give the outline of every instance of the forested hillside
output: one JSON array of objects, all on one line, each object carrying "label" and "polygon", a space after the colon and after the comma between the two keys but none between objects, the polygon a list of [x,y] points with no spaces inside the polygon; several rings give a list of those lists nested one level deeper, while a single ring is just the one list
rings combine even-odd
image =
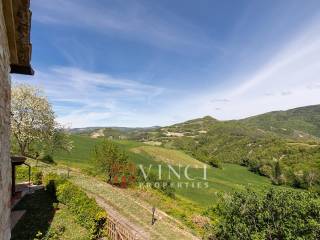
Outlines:
[{"label": "forested hillside", "polygon": [[297,108],[286,111],[277,111],[255,116],[240,121],[251,126],[260,128],[264,130],[273,132],[279,135],[285,136],[298,139],[299,138],[312,138],[313,136],[320,137],[320,105],[310,106]]},{"label": "forested hillside", "polygon": [[[216,167],[220,167],[222,163],[228,162],[235,163],[246,166],[252,171],[271,178],[275,184],[286,184],[302,188],[311,188],[319,185],[320,159],[320,147],[319,143],[320,123],[320,105],[299,108],[286,111],[273,112],[260,115],[241,120],[227,121],[219,121],[212,119],[211,124],[207,125],[203,124],[202,129],[203,134],[200,134],[190,137],[185,134],[179,137],[171,137],[171,140],[166,139],[164,145],[180,149],[200,160],[208,163]],[[182,133],[190,133],[190,125],[199,131],[195,124],[189,124],[194,121],[189,121],[164,129],[177,129]],[[198,118],[195,122],[202,122]],[[187,126],[186,131],[182,130]]]},{"label": "forested hillside", "polygon": [[274,183],[280,185],[285,184],[301,188],[313,188],[319,185],[320,161],[320,105],[316,105],[293,109],[286,111],[279,111],[267,113],[240,120],[220,121],[210,116],[191,120],[166,127],[142,128],[103,128],[104,137],[116,139],[126,139],[137,140],[151,145],[155,145],[182,150],[191,156],[199,160],[219,168],[222,163],[235,163],[247,167],[252,171],[258,174],[271,178]]}]

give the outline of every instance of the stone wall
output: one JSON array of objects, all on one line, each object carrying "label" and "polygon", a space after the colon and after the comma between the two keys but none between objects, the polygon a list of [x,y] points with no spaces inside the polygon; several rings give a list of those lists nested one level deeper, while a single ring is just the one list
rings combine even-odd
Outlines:
[{"label": "stone wall", "polygon": [[0,240],[10,240],[10,221],[11,201],[10,203],[11,195],[11,164],[10,157],[9,136],[10,132],[9,128],[10,120],[10,86],[9,63],[9,54],[6,30],[3,13],[2,1],[0,1]]}]

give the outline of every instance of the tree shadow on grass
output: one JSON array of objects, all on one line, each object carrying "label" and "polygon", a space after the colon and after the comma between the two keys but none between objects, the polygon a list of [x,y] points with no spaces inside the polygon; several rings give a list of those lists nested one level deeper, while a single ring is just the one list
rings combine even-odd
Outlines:
[{"label": "tree shadow on grass", "polygon": [[45,236],[48,231],[55,213],[53,206],[53,200],[49,193],[44,190],[39,190],[34,193],[26,196],[21,200],[21,202],[13,210],[26,210],[26,213],[24,215],[16,225],[13,230],[11,240],[24,240],[35,239],[38,233],[41,232],[42,236]]}]

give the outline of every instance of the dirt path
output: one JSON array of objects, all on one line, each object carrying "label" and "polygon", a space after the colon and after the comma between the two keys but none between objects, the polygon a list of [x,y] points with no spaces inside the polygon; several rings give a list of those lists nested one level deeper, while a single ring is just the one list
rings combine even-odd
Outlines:
[{"label": "dirt path", "polygon": [[157,220],[155,224],[151,226],[152,210],[152,206],[145,202],[139,201],[126,192],[126,190],[117,188],[110,185],[93,177],[87,176],[73,171],[70,180],[77,185],[84,189],[90,195],[96,199],[97,203],[105,209],[112,216],[117,219],[122,223],[135,231],[146,239],[180,240],[195,239],[199,239],[192,234],[178,221],[159,210],[156,211],[156,216]]}]

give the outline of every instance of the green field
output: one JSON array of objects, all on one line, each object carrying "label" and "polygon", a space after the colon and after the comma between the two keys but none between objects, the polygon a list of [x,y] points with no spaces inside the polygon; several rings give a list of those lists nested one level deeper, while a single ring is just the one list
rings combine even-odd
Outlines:
[{"label": "green field", "polygon": [[[181,165],[180,171],[181,175],[180,179],[173,174],[171,174],[171,181],[177,184],[178,182],[183,183],[181,187],[176,187],[176,194],[185,199],[203,205],[209,205],[215,201],[219,192],[232,192],[236,190],[242,190],[248,187],[252,187],[256,189],[262,189],[271,185],[270,180],[267,178],[260,176],[249,171],[244,167],[233,164],[223,164],[221,169],[214,168],[204,164],[180,151],[167,149],[153,146],[139,146],[141,147],[130,148],[131,152],[137,154],[136,159],[136,163],[141,163],[145,165],[151,164],[156,165],[151,169],[158,175],[158,170],[157,165],[161,163],[162,167],[163,175],[168,177],[168,171],[167,164],[174,165],[177,172],[179,168],[176,166]],[[187,176],[195,180],[192,181],[188,180],[184,174],[185,166],[190,165]],[[203,166],[207,167],[207,179],[203,180],[204,171]],[[204,187],[206,183],[209,187]],[[201,187],[197,187],[199,183]],[[146,158],[148,161],[146,164]]]},{"label": "green field", "polygon": [[[251,187],[255,189],[263,189],[271,186],[270,179],[257,175],[238,165],[232,164],[223,164],[222,169],[213,168],[207,165],[207,180],[203,179],[204,170],[203,169],[203,163],[179,151],[152,146],[147,146],[141,143],[130,141],[118,141],[119,146],[127,150],[131,161],[136,164],[142,164],[147,174],[150,165],[151,163],[151,172],[158,175],[158,165],[161,164],[162,172],[162,178],[165,179],[169,177],[169,170],[167,164],[174,165],[174,169],[179,173],[177,165],[181,164],[180,173],[180,179],[171,172],[171,182],[175,184],[176,194],[179,197],[197,204],[208,206],[216,201],[218,193],[226,193],[244,189],[247,187]],[[92,168],[92,148],[103,139],[95,139],[85,136],[73,135],[72,139],[74,142],[74,148],[71,153],[59,153],[54,156],[55,162],[69,165],[73,167],[88,168]],[[192,181],[188,180],[184,174],[186,165],[190,165],[188,172],[188,177],[192,178]]]},{"label": "green field", "polygon": [[54,159],[56,162],[65,164],[74,167],[78,167],[82,168],[91,166],[92,152],[94,148],[95,145],[102,141],[102,139],[96,138],[91,138],[87,136],[77,135],[72,135],[70,136],[73,143],[74,147],[70,153],[62,151],[54,154]]}]

